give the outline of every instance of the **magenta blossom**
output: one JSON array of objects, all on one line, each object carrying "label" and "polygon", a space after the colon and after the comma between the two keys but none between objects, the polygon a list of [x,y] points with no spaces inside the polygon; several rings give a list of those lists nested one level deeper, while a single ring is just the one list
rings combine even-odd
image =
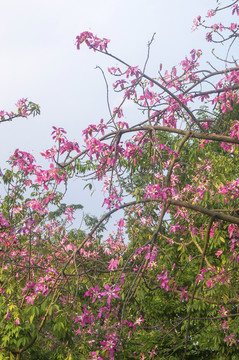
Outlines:
[{"label": "magenta blossom", "polygon": [[223,252],[224,251],[220,249],[214,254],[217,256],[218,259],[219,257]]},{"label": "magenta blossom", "polygon": [[188,286],[184,287],[186,288],[180,287],[181,292],[180,301],[183,301],[184,297],[187,302],[188,298],[188,293],[187,295],[186,291],[188,288]]},{"label": "magenta blossom", "polygon": [[11,313],[8,309],[8,311],[4,319],[4,321],[6,321],[11,318]]},{"label": "magenta blossom", "polygon": [[111,271],[115,269],[117,269],[119,261],[117,260],[111,259],[108,269]]},{"label": "magenta blossom", "polygon": [[114,297],[115,298],[119,298],[119,295],[117,294],[121,289],[121,287],[116,286],[118,285],[113,286],[109,286],[107,283],[104,287],[106,291],[101,292],[102,297],[103,296],[107,296],[108,297],[107,300],[108,305],[110,306],[112,298]]},{"label": "magenta blossom", "polygon": [[93,351],[91,354],[91,356],[92,356],[94,357],[87,360],[105,360],[103,358],[99,356],[96,352]]}]

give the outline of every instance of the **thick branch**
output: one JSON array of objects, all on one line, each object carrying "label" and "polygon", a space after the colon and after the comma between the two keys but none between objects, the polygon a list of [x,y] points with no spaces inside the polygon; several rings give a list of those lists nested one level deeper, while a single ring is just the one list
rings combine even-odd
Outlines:
[{"label": "thick branch", "polygon": [[[120,134],[122,135],[127,133],[141,131],[149,131],[153,129],[155,130],[167,132],[182,135],[187,135],[188,131],[168,127],[164,126],[155,125],[153,126],[137,126],[132,128],[115,131],[105,135],[99,139],[99,141],[103,141]],[[197,132],[191,131],[190,133],[190,137],[205,140],[210,140],[220,142],[224,142],[228,143],[239,144],[239,139],[228,136],[223,135],[211,134]],[[69,165],[75,161],[80,157],[86,154],[87,154],[88,150],[84,150],[84,151],[79,154],[78,154],[65,164],[60,165],[64,167]]]},{"label": "thick branch", "polygon": [[168,201],[170,204],[182,207],[188,208],[207,215],[211,217],[214,217],[227,222],[239,225],[239,218],[234,216],[228,215],[204,208],[198,205],[194,205],[190,203],[184,201],[176,200],[171,199],[173,200],[168,200]]}]

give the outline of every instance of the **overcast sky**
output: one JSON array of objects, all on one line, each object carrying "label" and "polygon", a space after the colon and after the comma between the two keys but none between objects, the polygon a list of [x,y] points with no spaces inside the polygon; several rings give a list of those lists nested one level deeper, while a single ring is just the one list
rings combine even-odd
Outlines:
[{"label": "overcast sky", "polygon": [[[204,41],[205,35],[202,31],[191,32],[192,22],[197,15],[204,15],[208,9],[215,7],[216,0],[147,0],[87,0],[0,0],[1,19],[0,24],[0,47],[1,51],[0,64],[0,110],[11,111],[19,98],[26,97],[30,100],[39,104],[41,108],[41,116],[1,124],[0,135],[1,142],[0,159],[0,167],[4,168],[4,163],[16,148],[33,153],[37,159],[38,153],[51,146],[51,126],[63,127],[68,133],[70,139],[81,142],[81,132],[90,123],[97,123],[100,119],[108,117],[104,82],[100,72],[94,68],[99,64],[103,69],[116,65],[115,61],[100,54],[95,54],[84,46],[78,52],[74,44],[76,35],[84,31],[90,31],[99,36],[111,39],[110,51],[134,66],[143,64],[146,56],[147,44],[155,31],[156,35],[153,45],[147,74],[156,75],[160,63],[163,63],[165,70],[179,63],[192,48],[203,48],[209,53],[209,45]],[[82,184],[77,187],[79,191],[78,201],[88,204],[85,196],[81,197]]]}]

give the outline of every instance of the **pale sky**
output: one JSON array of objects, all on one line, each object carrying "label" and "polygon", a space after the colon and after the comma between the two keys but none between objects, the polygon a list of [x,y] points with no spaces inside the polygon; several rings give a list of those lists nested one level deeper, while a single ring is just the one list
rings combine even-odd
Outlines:
[{"label": "pale sky", "polygon": [[[156,75],[161,62],[165,70],[177,64],[189,53],[192,48],[205,49],[209,55],[210,47],[204,39],[206,34],[202,31],[191,32],[193,19],[198,15],[205,15],[208,10],[215,7],[216,0],[173,0],[169,1],[161,0],[87,0],[0,0],[1,19],[0,24],[0,45],[1,51],[0,64],[0,110],[14,111],[17,99],[25,97],[41,106],[41,116],[1,124],[0,135],[1,142],[0,157],[0,166],[3,170],[6,161],[16,148],[33,153],[37,159],[39,153],[52,145],[50,134],[53,126],[62,127],[68,132],[69,138],[82,144],[81,131],[91,123],[97,123],[100,119],[108,116],[104,81],[99,71],[95,70],[95,66],[99,65],[107,72],[107,67],[116,65],[115,61],[100,54],[93,53],[84,46],[78,52],[74,44],[76,36],[83,31],[91,31],[99,37],[111,39],[108,50],[134,66],[143,66],[147,50],[147,43],[156,31],[147,73],[152,76]],[[74,200],[89,206],[88,194],[82,195],[83,184],[74,185],[79,196],[74,195]],[[112,99],[112,106],[117,106]]]}]

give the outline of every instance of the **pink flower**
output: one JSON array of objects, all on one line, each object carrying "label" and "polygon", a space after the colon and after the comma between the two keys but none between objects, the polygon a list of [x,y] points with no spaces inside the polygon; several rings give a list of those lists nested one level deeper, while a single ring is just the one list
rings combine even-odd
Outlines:
[{"label": "pink flower", "polygon": [[141,72],[138,67],[138,66],[134,67],[129,67],[127,71],[126,72],[126,76],[128,79],[130,75],[131,76],[135,75],[137,79],[140,75],[141,73]]},{"label": "pink flower", "polygon": [[207,13],[207,17],[213,17],[215,15],[215,11],[213,10],[209,10]]},{"label": "pink flower", "polygon": [[209,42],[213,41],[212,40],[212,33],[210,32],[206,34],[206,40]]},{"label": "pink flower", "polygon": [[157,278],[160,283],[161,288],[167,290],[165,291],[169,291],[169,286],[168,284],[171,278],[168,278],[168,274],[165,267],[163,268],[164,270],[160,273],[162,274],[157,275]]},{"label": "pink flower", "polygon": [[114,73],[118,72],[118,74],[122,74],[121,70],[119,69],[121,68],[110,67],[112,68],[108,68],[109,73],[112,74],[116,74]]},{"label": "pink flower", "polygon": [[87,360],[103,360],[103,358],[99,356],[96,352],[92,352],[92,354],[90,354],[94,357],[90,359]]},{"label": "pink flower", "polygon": [[237,120],[236,119],[233,123],[233,125],[230,129],[230,136],[235,138],[239,139],[239,121]]},{"label": "pink flower", "polygon": [[233,334],[229,334],[229,336],[226,336],[224,340],[225,342],[229,342],[229,346],[236,345],[237,347],[237,343],[239,342],[239,340],[237,340],[235,339],[235,335]]},{"label": "pink flower", "polygon": [[106,38],[101,39],[91,33],[86,31],[87,32],[83,32],[78,36],[76,38],[76,45],[78,50],[80,49],[80,45],[84,42],[85,42],[87,46],[91,49],[96,50],[103,51],[107,49],[107,46],[110,41],[111,40],[105,39]]},{"label": "pink flower", "polygon": [[181,293],[180,301],[182,301],[185,297],[186,302],[188,300],[188,296],[186,292],[186,291],[188,288],[188,286],[184,287],[186,288],[180,287]]},{"label": "pink flower", "polygon": [[219,257],[223,252],[224,251],[220,249],[214,254],[217,256],[218,259]]},{"label": "pink flower", "polygon": [[114,354],[115,350],[119,350],[117,346],[118,339],[116,333],[111,333],[106,340],[107,341],[101,341],[101,344],[105,346],[104,347],[103,350],[107,349],[110,354],[110,358],[113,359]]},{"label": "pink flower", "polygon": [[221,313],[221,317],[223,318],[224,317],[228,317],[228,313],[230,312],[228,309],[227,311],[223,305],[221,308],[222,309],[218,311]]},{"label": "pink flower", "polygon": [[238,26],[238,24],[236,23],[231,23],[230,28],[231,31],[236,30]]},{"label": "pink flower", "polygon": [[113,286],[109,286],[107,283],[104,287],[106,291],[104,291],[100,294],[103,296],[108,296],[107,301],[108,305],[110,306],[111,301],[113,297],[115,298],[119,298],[119,295],[117,294],[121,289],[121,287],[116,286],[118,285]]},{"label": "pink flower", "polygon": [[118,116],[116,117],[120,118],[124,116],[123,114],[123,110],[121,108],[115,107],[113,110],[113,116]]},{"label": "pink flower", "polygon": [[135,322],[133,325],[137,325],[140,326],[142,322],[146,321],[145,320],[145,318],[144,320],[141,314],[140,316]]},{"label": "pink flower", "polygon": [[33,305],[35,300],[35,295],[30,295],[32,296],[28,296],[24,299],[26,299],[27,303],[31,303],[31,305]]},{"label": "pink flower", "polygon": [[6,321],[11,318],[11,313],[8,309],[8,311],[4,319],[4,321]]},{"label": "pink flower", "polygon": [[[87,311],[87,305],[84,305],[83,310],[81,315],[76,314],[75,320],[74,323],[81,322],[81,326],[84,327],[88,324],[90,324],[94,325],[94,317],[88,309]],[[78,330],[78,333],[80,333],[80,326]]]},{"label": "pink flower", "polygon": [[97,299],[100,300],[101,298],[100,290],[99,289],[98,284],[94,289],[93,287],[86,292],[84,296],[84,297],[89,296],[91,299],[92,297],[92,303],[94,303]]},{"label": "pink flower", "polygon": [[233,8],[232,13],[233,15],[236,14],[239,16],[239,7],[236,3],[234,6],[233,4]]},{"label": "pink flower", "polygon": [[117,269],[119,261],[117,260],[111,259],[110,263],[108,268],[110,271],[114,269],[114,268]]},{"label": "pink flower", "polygon": [[20,325],[20,321],[18,317],[14,323],[16,325]]},{"label": "pink flower", "polygon": [[156,353],[157,344],[152,351],[151,350],[150,354],[151,359]]}]

